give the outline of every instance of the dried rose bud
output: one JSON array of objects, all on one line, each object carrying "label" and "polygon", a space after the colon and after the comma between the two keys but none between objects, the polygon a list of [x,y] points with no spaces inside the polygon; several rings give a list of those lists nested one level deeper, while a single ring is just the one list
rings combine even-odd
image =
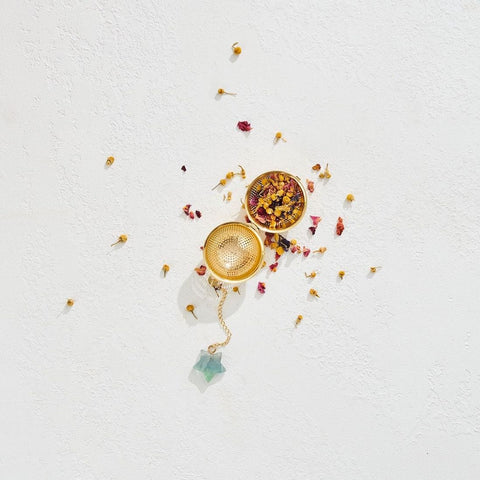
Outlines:
[{"label": "dried rose bud", "polygon": [[314,187],[314,182],[307,179],[307,188],[310,193],[313,193],[314,191],[315,185]]},{"label": "dried rose bud", "polygon": [[338,219],[336,227],[336,233],[338,236],[342,235],[343,232],[345,227],[344,226],[342,217],[338,217]]},{"label": "dried rose bud", "polygon": [[237,127],[242,131],[249,132],[252,128],[249,122],[247,121],[240,121],[237,123]]},{"label": "dried rose bud", "polygon": [[194,219],[195,217],[195,215],[193,211],[190,211],[189,214],[190,219]]},{"label": "dried rose bud", "polygon": [[201,276],[205,275],[206,271],[206,267],[205,265],[201,265],[201,266],[194,269],[196,273],[200,276]]},{"label": "dried rose bud", "polygon": [[266,286],[264,282],[258,282],[257,289],[260,292],[258,293],[264,294],[266,290]]},{"label": "dried rose bud", "polygon": [[314,216],[310,215],[311,220],[314,227],[317,227],[319,223],[322,219],[320,216]]}]

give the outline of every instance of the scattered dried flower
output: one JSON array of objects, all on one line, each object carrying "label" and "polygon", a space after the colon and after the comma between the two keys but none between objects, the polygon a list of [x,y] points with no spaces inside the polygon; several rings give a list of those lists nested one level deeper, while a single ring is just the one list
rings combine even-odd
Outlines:
[{"label": "scattered dried flower", "polygon": [[164,264],[162,268],[162,270],[164,274],[164,279],[166,276],[167,272],[169,272],[170,268],[168,264]]},{"label": "scattered dried flower", "polygon": [[313,252],[315,253],[319,253],[323,254],[327,249],[326,247],[322,247],[318,248],[318,249]]},{"label": "scattered dried flower", "polygon": [[315,278],[317,274],[315,271],[313,271],[309,274],[308,275],[305,271],[305,277],[308,278]]},{"label": "scattered dried flower", "polygon": [[201,266],[194,269],[196,273],[200,276],[201,276],[205,275],[206,271],[206,267],[205,265],[201,265]]},{"label": "scattered dried flower", "polygon": [[242,178],[243,179],[247,178],[246,177],[246,172],[244,168],[240,165],[238,165],[238,166],[241,170],[239,174]]},{"label": "scattered dried flower", "polygon": [[298,315],[295,322],[295,327],[297,327],[300,323],[302,321],[303,317],[302,315]]},{"label": "scattered dried flower", "polygon": [[187,170],[185,165],[184,164],[181,168],[182,171],[185,172],[187,171],[185,170]]},{"label": "scattered dried flower", "polygon": [[237,127],[242,131],[249,132],[252,128],[249,122],[247,121],[240,121],[237,123]]},{"label": "scattered dried flower", "polygon": [[311,251],[309,248],[304,246],[302,250],[303,255],[304,257],[308,257]]},{"label": "scattered dried flower", "polygon": [[356,199],[355,198],[353,194],[349,193],[348,195],[347,193],[346,199],[347,201],[352,202]]},{"label": "scattered dried flower", "polygon": [[199,319],[198,318],[195,313],[194,310],[195,309],[194,305],[190,304],[186,306],[186,310],[189,312],[191,312],[195,319]]},{"label": "scattered dried flower", "polygon": [[383,268],[381,266],[377,266],[375,267],[370,267],[370,272],[372,273],[376,273],[378,269],[379,269]]},{"label": "scattered dried flower", "polygon": [[331,176],[331,174],[328,168],[328,164],[327,162],[324,172],[319,173],[319,178],[325,178],[329,179]]},{"label": "scattered dried flower", "polygon": [[258,293],[264,294],[266,290],[266,286],[264,282],[258,282],[257,289],[260,292]]},{"label": "scattered dried flower", "polygon": [[297,244],[297,240],[295,239],[293,239],[290,241],[290,245],[295,246]]},{"label": "scattered dried flower", "polygon": [[227,191],[226,200],[228,202],[230,202],[232,197],[232,193],[230,190],[228,193]]},{"label": "scattered dried flower", "polygon": [[279,256],[283,255],[285,252],[284,248],[282,246],[278,246],[276,249],[276,254]]},{"label": "scattered dried flower", "polygon": [[201,218],[202,216],[201,212],[198,210],[197,211],[196,209],[195,214],[197,217],[197,218]]},{"label": "scattered dried flower", "polygon": [[221,184],[221,186],[225,186],[227,181],[225,178],[222,178],[217,185],[212,188],[212,190],[213,190],[220,186]]},{"label": "scattered dried flower", "polygon": [[280,139],[284,141],[285,142],[287,141],[283,136],[281,132],[276,132],[275,137],[275,142],[278,142]]},{"label": "scattered dried flower", "polygon": [[278,263],[279,262],[276,262],[272,264],[269,267],[270,271],[275,272],[277,271]]},{"label": "scattered dried flower", "polygon": [[110,166],[114,163],[115,159],[113,156],[109,156],[106,161],[106,165],[109,166]]},{"label": "scattered dried flower", "polygon": [[311,220],[314,227],[317,227],[319,223],[322,219],[320,216],[314,216],[310,215]]},{"label": "scattered dried flower", "polygon": [[343,232],[345,227],[344,226],[342,217],[338,217],[338,219],[336,227],[336,233],[338,236],[342,235]]},{"label": "scattered dried flower", "polygon": [[309,228],[309,229],[312,235],[315,235],[316,231],[316,229],[317,227],[312,226],[310,227]]},{"label": "scattered dried flower", "polygon": [[234,293],[235,292],[238,293],[240,295],[239,287],[238,286],[234,286],[232,289]]},{"label": "scattered dried flower", "polygon": [[312,170],[317,171],[319,171],[321,169],[321,165],[318,163],[316,164],[312,167]]},{"label": "scattered dried flower", "polygon": [[117,242],[116,242],[110,245],[113,246],[119,243],[123,243],[127,242],[128,238],[126,234],[123,234],[119,236]]},{"label": "scattered dried flower", "polygon": [[310,193],[313,193],[315,188],[314,183],[314,182],[307,179],[306,182],[307,180],[307,188]]},{"label": "scattered dried flower", "polygon": [[192,204],[188,204],[183,207],[184,214],[188,216],[190,211],[191,205]]},{"label": "scattered dried flower", "polygon": [[221,95],[230,95],[235,96],[236,94],[237,93],[233,93],[225,91],[223,88],[219,88],[217,91],[218,94]]},{"label": "scattered dried flower", "polygon": [[241,54],[242,53],[242,49],[241,48],[238,44],[240,42],[235,42],[232,46],[233,53],[237,55]]},{"label": "scattered dried flower", "polygon": [[262,267],[263,269],[266,265],[266,262],[265,259],[262,263],[261,269]]},{"label": "scattered dried flower", "polygon": [[316,290],[312,288],[312,289],[309,290],[309,294],[316,297],[319,297],[318,292]]},{"label": "scattered dried flower", "polygon": [[74,299],[70,298],[66,301],[67,306],[71,307],[73,306],[75,302]]},{"label": "scattered dried flower", "polygon": [[345,271],[341,270],[338,272],[338,275],[342,280],[345,275]]},{"label": "scattered dried flower", "polygon": [[192,221],[195,217],[195,215],[193,211],[190,211],[189,214],[190,219],[192,219]]}]

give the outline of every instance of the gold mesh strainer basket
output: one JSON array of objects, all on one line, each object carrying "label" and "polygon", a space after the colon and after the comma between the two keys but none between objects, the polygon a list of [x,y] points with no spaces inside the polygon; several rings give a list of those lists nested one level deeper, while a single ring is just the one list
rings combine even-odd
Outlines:
[{"label": "gold mesh strainer basket", "polygon": [[307,199],[306,191],[299,178],[282,171],[270,171],[260,175],[252,181],[247,190],[245,201],[245,205],[248,217],[252,223],[262,230],[271,233],[279,233],[287,231],[300,221],[303,217],[306,211]]},{"label": "gold mesh strainer basket", "polygon": [[206,265],[214,277],[223,282],[230,283],[235,283],[242,282],[252,277],[261,266],[264,252],[264,247],[263,242],[255,228],[247,224],[236,222],[229,222],[217,226],[208,236],[205,242],[203,252]]}]

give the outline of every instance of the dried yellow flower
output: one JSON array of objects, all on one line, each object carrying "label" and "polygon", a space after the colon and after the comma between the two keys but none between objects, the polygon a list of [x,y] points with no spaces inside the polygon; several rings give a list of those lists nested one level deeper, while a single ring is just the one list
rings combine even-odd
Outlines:
[{"label": "dried yellow flower", "polygon": [[379,266],[375,266],[377,267],[370,267],[370,272],[372,273],[376,273],[378,269],[382,268]]},{"label": "dried yellow flower", "polygon": [[189,312],[191,312],[195,319],[199,319],[198,318],[195,313],[194,310],[195,309],[194,305],[190,304],[186,306],[186,310]]},{"label": "dried yellow flower", "polygon": [[66,301],[67,306],[71,307],[73,306],[75,302],[74,299],[71,298],[67,299],[67,303]]},{"label": "dried yellow flower", "polygon": [[223,88],[219,88],[217,91],[218,94],[221,95],[230,95],[235,96],[236,94],[237,93],[233,93],[225,91]]},{"label": "dried yellow flower", "polygon": [[303,317],[302,315],[298,315],[295,322],[295,327],[297,327],[301,321],[302,321]]},{"label": "dried yellow flower", "polygon": [[238,44],[240,42],[236,42],[232,45],[232,49],[234,53],[234,54],[238,55],[242,53],[242,49],[241,48]]},{"label": "dried yellow flower", "polygon": [[313,271],[309,274],[308,275],[305,271],[305,277],[308,278],[315,278],[317,274],[315,271]]},{"label": "dried yellow flower", "polygon": [[119,243],[123,243],[127,242],[128,238],[126,234],[123,234],[119,236],[117,242],[116,242],[110,245],[113,246]]},{"label": "dried yellow flower", "polygon": [[164,272],[164,276],[165,278],[167,273],[170,269],[169,265],[165,264],[164,264],[162,268],[162,271]]},{"label": "dried yellow flower", "polygon": [[109,156],[106,161],[106,164],[107,166],[111,166],[113,164],[115,160],[113,156]]},{"label": "dried yellow flower", "polygon": [[350,202],[353,202],[355,199],[354,195],[350,193],[346,196],[346,200]]},{"label": "dried yellow flower", "polygon": [[338,272],[338,276],[343,279],[343,278],[345,275],[345,271],[341,270]]},{"label": "dried yellow flower", "polygon": [[309,290],[310,295],[317,297],[319,297],[318,292],[314,289],[313,288]]}]

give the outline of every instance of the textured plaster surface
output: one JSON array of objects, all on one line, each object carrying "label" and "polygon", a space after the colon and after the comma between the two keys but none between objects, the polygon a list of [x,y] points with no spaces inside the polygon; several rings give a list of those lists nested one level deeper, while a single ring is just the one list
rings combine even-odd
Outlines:
[{"label": "textured plaster surface", "polygon": [[[1,211],[0,478],[9,480],[112,479],[402,479],[469,480],[480,477],[480,304],[479,299],[480,3],[475,0],[439,1],[259,1],[234,2],[2,0],[0,7],[0,196]],[[225,376],[206,388],[190,370],[200,349],[223,337],[215,318],[215,300],[191,269],[201,262],[200,244],[213,226],[238,217],[245,182],[237,177],[226,190],[234,192],[231,204],[222,203],[222,192],[210,189],[226,172],[244,164],[249,179],[266,169],[281,168],[312,179],[311,164],[329,162],[333,177],[310,196],[309,213],[324,217],[313,239],[307,234],[308,219],[288,236],[313,247],[328,246],[325,257],[282,259],[277,273],[262,272],[227,301],[226,317],[235,335],[223,355]],[[201,220],[188,221],[180,210],[188,202],[203,212]],[[238,120],[249,120],[255,128],[247,135],[234,128]],[[344,236],[334,237],[336,217],[345,217]],[[108,247],[123,232],[130,236],[125,246]],[[197,304],[198,322],[183,309],[187,303]],[[238,97],[214,97],[218,87],[238,93]],[[273,134],[280,129],[289,142],[272,145]],[[239,40],[244,52],[232,59],[230,45]],[[255,292],[257,280],[266,281],[267,291],[262,297]],[[318,277],[308,283],[303,272],[318,269]],[[312,285],[321,293],[317,301],[306,297]],[[349,191],[357,196],[353,206],[343,204]],[[384,266],[374,277],[367,274],[370,265]],[[117,158],[111,169],[103,168],[109,154]],[[172,267],[165,280],[160,270],[164,262]],[[64,309],[67,297],[76,299],[73,309]],[[305,317],[298,328],[292,326],[298,313]],[[335,275],[341,268],[347,272],[342,282]]]}]

